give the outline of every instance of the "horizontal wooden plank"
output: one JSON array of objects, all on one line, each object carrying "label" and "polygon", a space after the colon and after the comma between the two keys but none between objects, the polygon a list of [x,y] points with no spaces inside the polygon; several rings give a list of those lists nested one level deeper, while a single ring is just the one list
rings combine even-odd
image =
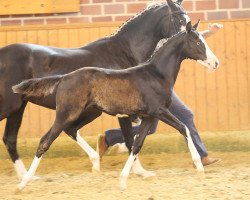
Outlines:
[{"label": "horizontal wooden plank", "polygon": [[35,14],[56,13],[75,12],[79,12],[80,10],[80,1],[78,0],[26,0],[21,0],[23,1],[17,0],[1,0],[0,3],[0,15],[6,15],[27,14]]},{"label": "horizontal wooden plank", "polygon": [[66,29],[85,28],[92,28],[111,27],[113,28],[114,26],[117,30],[117,27],[121,26],[122,23],[120,22],[97,22],[93,23],[83,23],[65,24],[60,24],[46,25],[42,25],[36,26],[38,25],[17,26],[0,26],[0,31],[17,31],[34,30],[41,30],[60,29]]}]

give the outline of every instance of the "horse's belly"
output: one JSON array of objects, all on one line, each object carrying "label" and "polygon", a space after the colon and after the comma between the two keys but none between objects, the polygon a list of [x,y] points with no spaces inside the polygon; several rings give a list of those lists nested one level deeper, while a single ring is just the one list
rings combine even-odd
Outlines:
[{"label": "horse's belly", "polygon": [[56,95],[53,94],[49,95],[45,97],[31,97],[27,98],[27,100],[37,105],[45,107],[51,109],[55,110],[56,109],[56,105],[55,96]]},{"label": "horse's belly", "polygon": [[121,80],[117,80],[115,81],[110,81],[106,83],[104,82],[98,87],[94,87],[92,90],[95,103],[101,108],[107,112],[109,113],[113,113],[114,115],[119,114],[131,114],[136,112],[136,111],[141,109],[142,103],[140,92],[135,88],[127,81]]}]

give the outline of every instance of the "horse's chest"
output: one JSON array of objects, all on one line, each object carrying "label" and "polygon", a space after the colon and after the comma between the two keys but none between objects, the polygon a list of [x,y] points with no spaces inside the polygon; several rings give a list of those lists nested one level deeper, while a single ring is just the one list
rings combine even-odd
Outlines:
[{"label": "horse's chest", "polygon": [[119,113],[120,114],[128,114],[139,109],[142,103],[140,94],[138,90],[127,80],[121,79],[114,79],[109,80],[105,79],[106,80],[100,80],[99,85],[97,82],[95,85],[92,89],[94,100],[99,107],[108,112],[115,114]]}]

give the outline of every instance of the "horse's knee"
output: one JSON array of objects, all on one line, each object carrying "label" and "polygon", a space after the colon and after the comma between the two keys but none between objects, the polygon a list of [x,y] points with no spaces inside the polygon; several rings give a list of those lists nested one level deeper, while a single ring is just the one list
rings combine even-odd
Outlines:
[{"label": "horse's knee", "polygon": [[47,141],[45,142],[40,143],[40,144],[37,151],[36,156],[39,158],[49,149],[50,145],[50,143],[48,143]]},{"label": "horse's knee", "polygon": [[7,151],[8,151],[11,158],[13,162],[19,158],[16,147],[17,142],[9,139],[7,136],[4,136],[3,139],[3,141],[6,147]]},{"label": "horse's knee", "polygon": [[10,149],[16,149],[16,145],[17,141],[10,138],[5,135],[3,137],[3,141],[7,148]]},{"label": "horse's knee", "polygon": [[137,145],[137,144],[133,146],[132,149],[132,153],[133,155],[137,155],[140,151],[142,147],[142,145]]}]

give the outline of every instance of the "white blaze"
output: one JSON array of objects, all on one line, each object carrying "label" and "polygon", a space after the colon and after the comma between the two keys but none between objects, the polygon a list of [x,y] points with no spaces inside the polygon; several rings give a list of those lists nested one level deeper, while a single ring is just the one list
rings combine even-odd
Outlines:
[{"label": "white blaze", "polygon": [[15,169],[19,179],[22,179],[25,174],[27,173],[27,171],[24,164],[21,159],[19,159],[15,161],[14,166]]},{"label": "white blaze", "polygon": [[207,67],[208,69],[212,70],[218,68],[219,62],[218,58],[217,58],[208,46],[206,42],[202,36],[200,35],[199,37],[201,41],[202,41],[205,46],[206,50],[206,55],[207,59],[202,61],[203,60],[198,60],[196,61],[203,65]]},{"label": "white blaze", "polygon": [[[190,21],[191,21],[191,20],[188,15],[185,15],[186,24]],[[186,29],[186,25],[183,26],[181,26],[181,30],[179,31],[185,31]]]}]

